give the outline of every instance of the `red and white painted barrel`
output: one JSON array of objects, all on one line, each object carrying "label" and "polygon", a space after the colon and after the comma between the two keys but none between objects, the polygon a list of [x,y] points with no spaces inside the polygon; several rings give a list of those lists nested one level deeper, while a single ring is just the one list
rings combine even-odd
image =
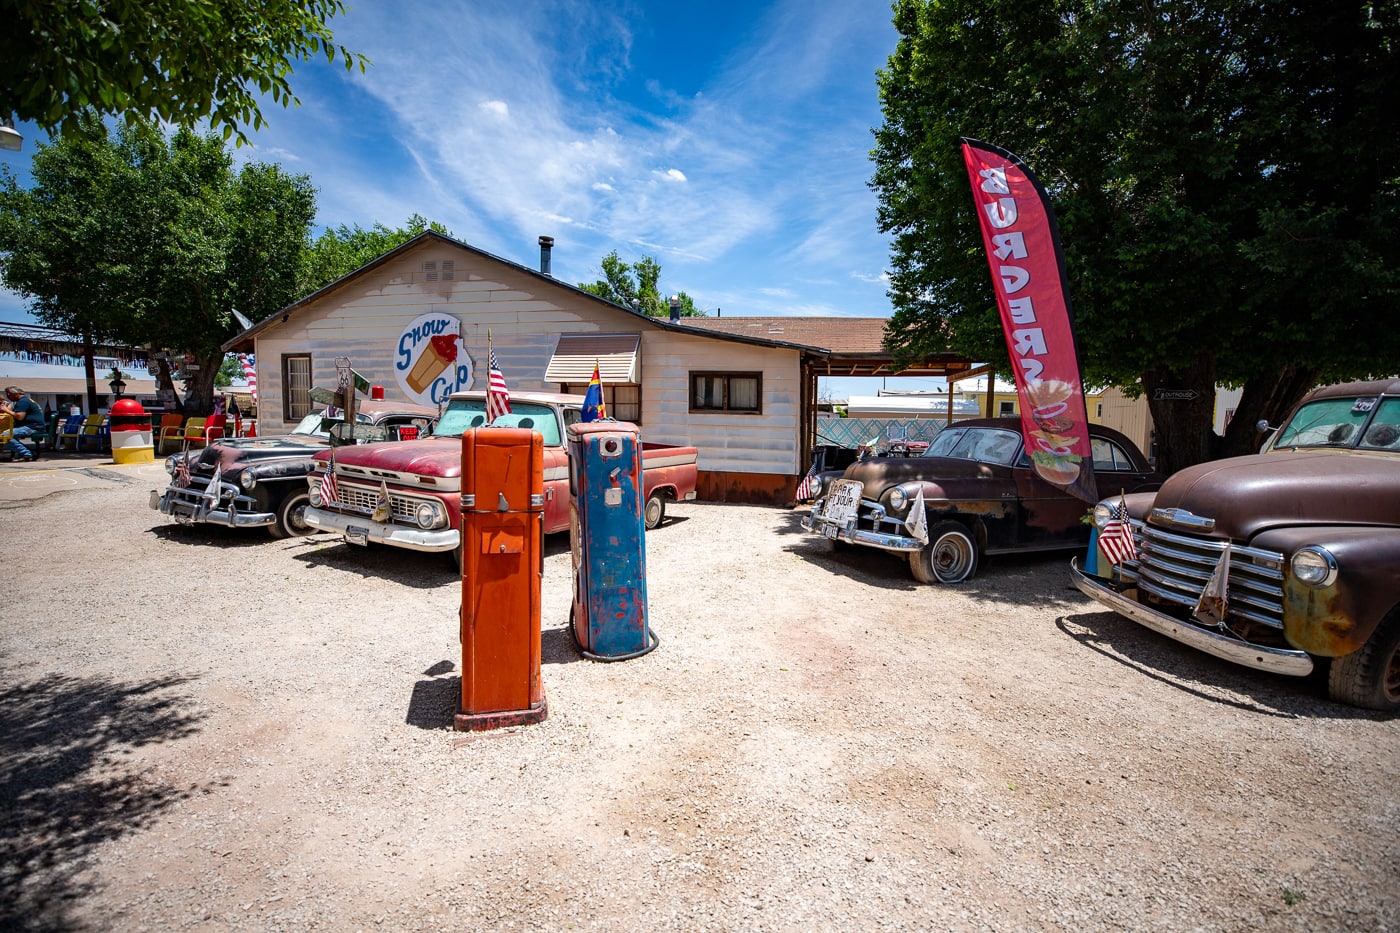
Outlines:
[{"label": "red and white painted barrel", "polygon": [[119,399],[113,403],[109,415],[110,441],[114,462],[122,464],[153,462],[152,427],[150,416],[137,400],[131,399]]}]

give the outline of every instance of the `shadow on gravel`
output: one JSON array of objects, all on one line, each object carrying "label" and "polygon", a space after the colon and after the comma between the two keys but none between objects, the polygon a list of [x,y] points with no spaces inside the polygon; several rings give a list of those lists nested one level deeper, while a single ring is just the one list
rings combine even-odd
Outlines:
[{"label": "shadow on gravel", "polygon": [[72,911],[93,886],[89,878],[97,847],[150,824],[167,807],[194,791],[158,785],[134,773],[123,773],[120,756],[132,748],[179,739],[198,731],[198,719],[187,712],[191,701],[177,689],[189,681],[182,676],[135,682],[53,675],[34,682],[9,686],[0,691],[0,928],[35,931],[74,929]]},{"label": "shadow on gravel", "polygon": [[453,675],[418,681],[414,685],[405,719],[406,724],[425,730],[438,730],[452,727],[459,703],[461,690],[461,676]]},{"label": "shadow on gravel", "polygon": [[1281,676],[1236,665],[1188,647],[1110,612],[1087,612],[1056,618],[1056,627],[1076,642],[1144,676],[1210,702],[1258,714],[1288,719],[1307,718],[1382,720],[1396,718],[1391,714],[1354,708],[1333,702],[1327,695],[1327,672],[1324,665],[1306,677]]},{"label": "shadow on gravel", "polygon": [[151,526],[150,532],[163,540],[177,544],[224,549],[266,545],[271,540],[266,528],[231,528],[217,524],[183,525],[171,522]]}]

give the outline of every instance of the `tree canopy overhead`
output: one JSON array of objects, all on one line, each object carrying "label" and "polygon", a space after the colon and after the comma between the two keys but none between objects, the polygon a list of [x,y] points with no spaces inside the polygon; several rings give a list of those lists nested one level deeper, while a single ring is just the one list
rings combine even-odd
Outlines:
[{"label": "tree canopy overhead", "polygon": [[391,229],[378,222],[367,230],[357,224],[352,227],[343,225],[334,230],[327,229],[303,255],[299,289],[303,297],[333,282],[430,229],[449,238],[452,233],[442,224],[429,221],[420,215],[414,213],[403,228]]},{"label": "tree canopy overhead", "polygon": [[298,103],[289,82],[293,61],[306,61],[323,53],[331,63],[341,57],[347,69],[365,68],[369,60],[336,44],[328,22],[346,9],[342,0],[153,0],[0,0],[8,26],[0,32],[0,116],[12,113],[45,129],[70,133],[79,127],[79,114],[88,111],[129,120],[192,125],[206,116],[217,131],[245,142],[244,128],[259,129],[264,123],[258,99],[265,94],[281,105]]},{"label": "tree canopy overhead", "polygon": [[[669,297],[662,297],[658,284],[662,267],[649,255],[631,264],[624,262],[614,250],[601,259],[603,277],[593,283],[578,283],[579,288],[590,293],[654,317],[670,317]],[[682,291],[677,293],[681,317],[703,316],[703,311],[697,308],[689,295]]]},{"label": "tree canopy overhead", "polygon": [[[43,322],[68,332],[167,351],[178,359],[190,354],[199,367],[185,377],[187,394],[197,411],[207,411],[212,404],[215,376],[223,360],[221,345],[239,330],[233,310],[257,320],[297,299],[300,260],[315,211],[315,193],[307,176],[289,176],[276,165],[252,163],[235,172],[224,144],[216,135],[179,130],[169,137],[149,126],[120,127],[114,137],[90,117],[81,133],[40,148],[32,160],[33,188],[23,189],[6,169],[0,166],[0,282],[31,299],[33,312]],[[169,369],[158,377],[169,388]]]},{"label": "tree canopy overhead", "polygon": [[[947,347],[1009,367],[958,138],[980,138],[1017,153],[1046,183],[1059,222],[1085,380],[1146,392],[1167,471],[1211,457],[1210,424],[1216,383],[1245,387],[1223,452],[1251,450],[1253,420],[1277,416],[1317,381],[1388,374],[1400,359],[1400,140],[1389,113],[1400,96],[1400,3],[1356,0],[1319,4],[1250,0],[1167,0],[1157,3],[1054,0],[1033,4],[984,4],[967,0],[899,0],[893,18],[901,39],[878,79],[884,119],[872,154],[881,228],[893,235],[890,343],[898,354]],[[1195,403],[1158,400],[1158,388],[1196,389]]]}]

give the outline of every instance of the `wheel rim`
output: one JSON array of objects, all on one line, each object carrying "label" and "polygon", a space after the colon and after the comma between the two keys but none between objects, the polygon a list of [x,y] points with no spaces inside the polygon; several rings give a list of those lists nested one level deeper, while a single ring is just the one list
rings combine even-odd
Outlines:
[{"label": "wheel rim", "polygon": [[662,506],[659,500],[654,497],[647,500],[645,508],[645,518],[646,524],[650,527],[655,527],[659,522],[662,510]]},{"label": "wheel rim", "polygon": [[305,511],[309,504],[308,498],[303,496],[296,501],[285,511],[285,522],[288,532],[292,535],[301,536],[310,534],[314,529],[305,522]]},{"label": "wheel rim", "polygon": [[930,557],[931,568],[936,578],[943,582],[959,582],[965,578],[970,571],[974,557],[970,543],[963,535],[949,535],[939,538],[932,547]]}]

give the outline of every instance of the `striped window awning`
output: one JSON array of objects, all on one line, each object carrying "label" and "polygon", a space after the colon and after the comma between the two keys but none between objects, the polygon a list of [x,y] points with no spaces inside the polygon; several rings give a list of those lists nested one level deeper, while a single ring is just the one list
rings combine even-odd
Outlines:
[{"label": "striped window awning", "polygon": [[561,336],[546,371],[545,381],[550,383],[585,384],[590,381],[596,363],[599,369],[601,379],[605,384],[640,383],[639,334],[581,334]]}]

